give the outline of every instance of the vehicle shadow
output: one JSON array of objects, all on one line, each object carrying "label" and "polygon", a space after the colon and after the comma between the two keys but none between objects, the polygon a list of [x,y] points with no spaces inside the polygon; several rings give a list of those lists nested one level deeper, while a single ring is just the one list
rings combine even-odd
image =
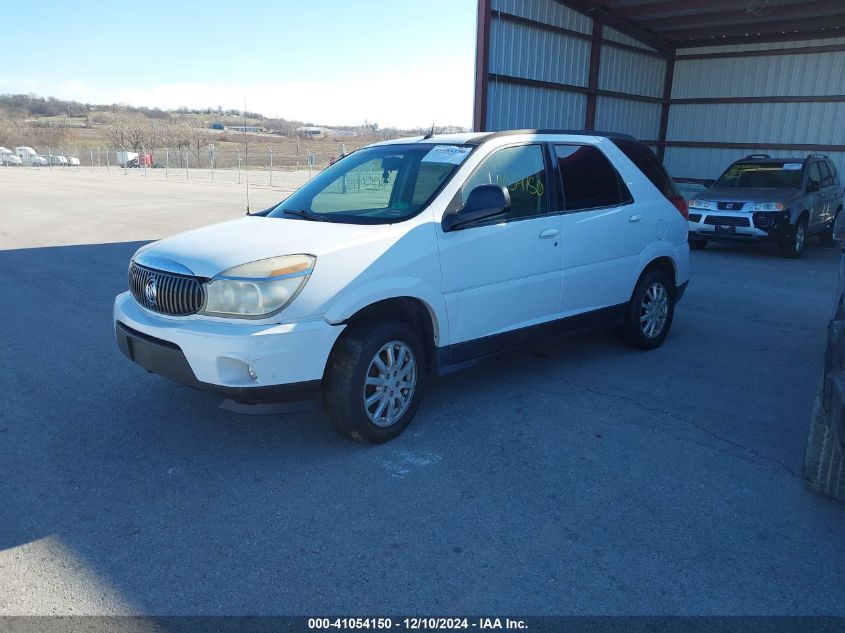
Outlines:
[{"label": "vehicle shadow", "polygon": [[[672,416],[688,378],[675,346],[644,355],[619,347],[611,332],[551,341],[506,354],[458,374],[431,380],[417,420],[398,440],[378,447],[361,446],[337,435],[319,412],[282,416],[243,416],[219,409],[219,399],[148,374],[125,358],[115,346],[111,310],[114,296],[125,289],[127,262],[141,242],[0,250],[0,281],[7,309],[0,324],[0,426],[1,556],[14,548],[56,538],[83,563],[81,588],[95,576],[117,598],[102,608],[152,614],[441,613],[503,611],[534,613],[597,612],[601,605],[614,612],[688,611],[699,605],[699,585],[723,611],[778,611],[781,598],[757,563],[774,550],[787,561],[806,549],[782,535],[791,525],[830,530],[836,510],[806,496],[799,482],[752,480],[754,499],[735,489],[737,480],[769,465],[732,458],[741,448],[707,444],[716,441]],[[723,568],[741,555],[749,592],[737,598],[723,586]],[[755,530],[720,519],[735,512],[764,522],[771,540],[760,541]],[[653,376],[668,382],[671,399],[647,409]],[[830,582],[842,581],[841,557],[830,557]],[[821,596],[811,608],[841,611],[841,604]],[[643,392],[631,394],[620,385],[639,374]],[[696,335],[690,329],[676,340],[684,344]],[[15,553],[19,570],[29,553]],[[693,582],[685,577],[691,567],[699,570]],[[630,587],[660,587],[643,593]]]}]

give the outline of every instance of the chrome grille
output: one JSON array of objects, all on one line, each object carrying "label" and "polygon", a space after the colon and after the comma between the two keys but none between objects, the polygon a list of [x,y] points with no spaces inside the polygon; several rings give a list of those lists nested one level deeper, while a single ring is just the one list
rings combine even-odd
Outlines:
[{"label": "chrome grille", "polygon": [[750,227],[751,225],[748,217],[727,216],[712,215],[708,215],[705,220],[704,223],[708,225],[732,226],[739,227]]},{"label": "chrome grille", "polygon": [[[164,314],[176,316],[183,316],[197,313],[202,307],[204,299],[204,293],[202,285],[196,278],[147,268],[132,262],[129,271],[129,289],[135,300],[142,306],[150,310]],[[148,292],[148,287],[154,288],[155,292]]]}]

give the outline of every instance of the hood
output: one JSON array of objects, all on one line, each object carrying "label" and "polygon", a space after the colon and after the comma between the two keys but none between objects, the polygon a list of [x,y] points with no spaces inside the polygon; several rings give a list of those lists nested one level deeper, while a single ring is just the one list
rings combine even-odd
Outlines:
[{"label": "hood", "polygon": [[715,201],[752,202],[768,202],[787,201],[802,194],[801,190],[797,189],[769,189],[734,187],[708,189],[698,193],[693,197],[697,199]]},{"label": "hood", "polygon": [[186,268],[195,276],[209,278],[237,265],[277,256],[293,254],[309,254],[317,256],[353,242],[378,238],[389,230],[390,225],[355,225],[338,223],[248,216],[236,220],[205,227],[163,239],[140,249],[134,257],[140,262],[156,268],[155,261],[166,260],[179,264],[179,268]]}]

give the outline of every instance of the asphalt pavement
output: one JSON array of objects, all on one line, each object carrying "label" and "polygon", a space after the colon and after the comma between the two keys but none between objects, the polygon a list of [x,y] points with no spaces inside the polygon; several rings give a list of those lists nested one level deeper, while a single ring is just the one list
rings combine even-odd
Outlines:
[{"label": "asphalt pavement", "polygon": [[[430,380],[420,412],[405,434],[384,446],[361,446],[337,435],[319,412],[281,416],[243,416],[218,409],[219,399],[148,374],[121,355],[113,341],[112,298],[125,289],[128,258],[142,242],[241,214],[242,189],[229,185],[145,181],[139,176],[0,170],[0,402],[0,614],[731,614],[845,614],[845,505],[808,493],[799,475],[811,410],[822,366],[826,322],[831,314],[839,252],[812,245],[801,260],[783,260],[771,249],[729,245],[692,253],[692,279],[665,346],[650,353],[626,349],[609,333],[554,340],[509,353],[461,373]],[[284,197],[283,189],[253,191],[254,205]]]}]

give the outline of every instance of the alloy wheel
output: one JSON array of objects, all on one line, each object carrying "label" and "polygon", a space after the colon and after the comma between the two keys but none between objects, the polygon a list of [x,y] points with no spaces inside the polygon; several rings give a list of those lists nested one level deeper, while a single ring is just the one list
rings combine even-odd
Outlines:
[{"label": "alloy wheel", "polygon": [[383,428],[391,426],[403,416],[412,402],[417,383],[417,367],[416,360],[410,346],[401,341],[393,340],[381,347],[371,361],[366,374],[363,394],[365,410],[370,421],[375,425]]},{"label": "alloy wheel", "polygon": [[661,334],[665,326],[668,317],[669,301],[669,295],[664,285],[658,282],[654,282],[648,288],[642,300],[640,314],[640,325],[643,333],[647,338],[651,339],[655,338]]}]

